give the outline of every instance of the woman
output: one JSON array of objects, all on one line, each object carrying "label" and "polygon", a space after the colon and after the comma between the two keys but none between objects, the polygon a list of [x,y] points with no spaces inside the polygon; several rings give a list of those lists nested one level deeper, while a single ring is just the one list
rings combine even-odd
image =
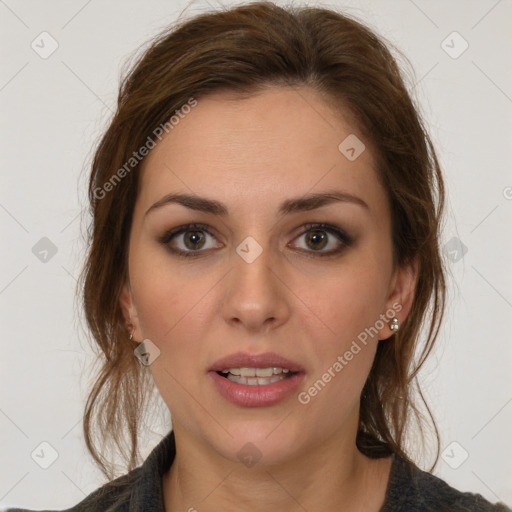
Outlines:
[{"label": "woman", "polygon": [[[123,427],[130,431],[128,473],[95,491],[69,511],[287,510],[359,511],[508,510],[504,504],[493,505],[478,495],[460,492],[416,466],[405,448],[407,439],[423,421],[415,400],[416,373],[433,348],[444,313],[445,279],[439,245],[444,196],[443,179],[432,144],[388,49],[374,33],[355,21],[331,10],[312,8],[281,8],[268,1],[199,16],[161,35],[136,64],[121,86],[117,112],[95,153],[89,191],[93,217],[90,251],[83,275],[85,318],[103,354],[103,366],[87,402],[84,420],[86,443],[93,457],[110,480],[114,472],[93,441],[95,428],[123,452]],[[171,413],[172,429],[141,466],[135,468],[141,417],[154,384]],[[427,326],[426,340],[420,337],[421,326]]]}]

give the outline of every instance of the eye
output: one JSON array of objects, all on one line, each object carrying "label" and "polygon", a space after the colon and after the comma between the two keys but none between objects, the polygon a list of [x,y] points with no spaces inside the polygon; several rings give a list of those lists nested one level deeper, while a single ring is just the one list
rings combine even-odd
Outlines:
[{"label": "eye", "polygon": [[[305,227],[309,228],[295,239],[304,238],[306,246],[304,250],[308,252],[317,252],[325,256],[339,253],[346,247],[350,246],[353,242],[353,239],[344,231],[338,227],[322,223],[317,224],[310,224]],[[324,250],[327,246],[328,250]],[[335,239],[333,240],[333,234]]]},{"label": "eye", "polygon": [[[170,230],[158,239],[164,245],[174,254],[185,257],[197,256],[209,249],[222,247],[222,244],[216,244],[208,243],[208,238],[214,239],[207,226],[202,224],[190,224]],[[323,256],[328,256],[336,254],[340,252],[353,243],[353,238],[347,234],[344,230],[332,225],[321,223],[306,225],[308,229],[298,236],[295,240],[305,236],[306,248],[300,248],[301,251],[317,253]],[[330,250],[325,251],[324,249],[330,246]]]},{"label": "eye", "polygon": [[[195,256],[200,252],[205,252],[200,249],[211,249],[217,247],[221,247],[222,245],[208,244],[208,237],[214,238],[205,225],[199,224],[191,224],[176,228],[167,232],[161,237],[159,241],[168,247],[171,252],[183,257]],[[171,245],[170,242],[176,239],[177,243]]]}]

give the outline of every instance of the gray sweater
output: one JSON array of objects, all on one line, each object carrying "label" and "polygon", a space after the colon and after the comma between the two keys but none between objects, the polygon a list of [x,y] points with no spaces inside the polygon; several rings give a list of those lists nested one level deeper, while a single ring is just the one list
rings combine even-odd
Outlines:
[{"label": "gray sweater", "polygon": [[[162,477],[172,464],[175,454],[175,445],[174,434],[172,429],[152,451],[144,463],[132,471],[106,484],[93,492],[75,506],[60,512],[165,512],[162,487]],[[442,512],[446,511],[475,512],[512,512],[512,510],[501,503],[493,505],[478,494],[460,492],[433,475],[423,471],[411,463],[394,454],[385,502],[379,512]],[[10,508],[5,512],[31,512],[27,509]]]}]

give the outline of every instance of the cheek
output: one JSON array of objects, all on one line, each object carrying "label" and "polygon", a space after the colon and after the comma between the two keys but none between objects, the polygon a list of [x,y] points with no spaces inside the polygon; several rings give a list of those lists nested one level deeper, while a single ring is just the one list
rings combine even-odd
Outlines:
[{"label": "cheek", "polygon": [[309,351],[315,359],[314,370],[308,377],[303,391],[297,398],[319,429],[329,425],[334,428],[355,412],[359,406],[360,395],[372,366],[378,343],[378,338],[372,330],[380,313],[378,301],[372,291],[362,285],[361,281],[344,279],[342,287],[333,282],[326,287],[328,291],[321,297],[313,297],[312,302],[317,305],[318,314],[327,328],[319,328],[320,323],[312,319],[304,325],[304,332],[309,334]]},{"label": "cheek", "polygon": [[138,297],[140,305],[137,306],[141,331],[144,338],[148,338],[167,356],[171,353],[173,362],[181,362],[185,364],[192,354],[199,354],[201,345],[205,340],[205,330],[209,321],[205,316],[205,308],[214,307],[208,304],[207,287],[202,286],[191,289],[159,284],[157,286],[140,291]]},{"label": "cheek", "polygon": [[341,349],[354,338],[374,325],[383,311],[386,296],[385,277],[380,271],[378,265],[359,263],[352,265],[347,264],[329,272],[317,273],[315,279],[305,281],[296,288],[296,294],[305,306],[300,308],[305,313],[301,319],[305,328],[309,323],[308,332],[316,325],[316,332],[326,340],[324,344]]},{"label": "cheek", "polygon": [[143,240],[144,244],[140,243],[133,251],[130,256],[130,280],[139,322],[143,336],[152,340],[157,346],[166,344],[185,324],[193,328],[197,323],[191,322],[190,318],[195,318],[200,308],[201,300],[207,293],[210,286],[208,280],[188,272],[180,271],[180,267],[172,263],[170,256],[159,247],[154,249],[147,241]]},{"label": "cheek", "polygon": [[[159,391],[169,407],[187,410],[190,397],[184,389],[197,388],[196,383],[204,374],[197,370],[204,367],[204,356],[207,345],[211,338],[212,311],[215,311],[215,287],[218,277],[212,273],[205,275],[200,272],[180,272],[161,258],[144,262],[140,260],[140,266],[134,265],[131,280],[142,337],[151,340],[160,350],[160,354],[152,364],[150,368]],[[147,269],[156,269],[148,272]]]},{"label": "cheek", "polygon": [[[368,260],[359,258],[357,262],[341,267],[335,272],[317,276],[316,282],[306,282],[297,293],[308,307],[304,308],[305,314],[300,318],[301,330],[308,339],[309,351],[315,359],[315,369],[313,374],[309,376],[301,402],[311,408],[318,417],[317,422],[328,421],[330,413],[339,420],[359,405],[360,394],[372,366],[378,343],[377,332],[382,326],[379,320],[386,294],[386,276],[382,272],[382,268]],[[327,406],[329,404],[340,404],[332,409]]]},{"label": "cheek", "polygon": [[[137,299],[137,309],[142,336],[151,340],[160,349],[160,355],[152,362],[150,369],[156,386],[165,403],[182,424],[188,425],[189,429],[197,428],[192,420],[202,413],[199,404],[206,403],[198,383],[204,382],[204,374],[197,370],[201,367],[201,355],[204,351],[208,320],[204,314],[205,308],[214,307],[207,301],[212,299],[207,293],[213,285],[200,280],[192,280],[174,275],[163,276],[161,272],[158,277],[153,275],[132,284],[132,288]],[[191,401],[191,393],[195,399]]]}]

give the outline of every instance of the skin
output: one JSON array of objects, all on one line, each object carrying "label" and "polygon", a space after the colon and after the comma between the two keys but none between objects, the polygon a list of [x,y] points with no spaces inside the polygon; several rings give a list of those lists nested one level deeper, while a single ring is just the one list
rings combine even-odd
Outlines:
[{"label": "skin", "polygon": [[[307,372],[299,391],[308,390],[351,345],[354,339],[397,302],[402,307],[396,318],[403,322],[411,308],[417,275],[417,261],[404,268],[393,268],[390,209],[385,191],[377,179],[370,142],[365,140],[346,110],[336,111],[318,93],[308,88],[275,87],[241,100],[222,92],[198,99],[198,104],[145,158],[129,244],[129,278],[122,292],[121,304],[126,320],[134,325],[134,340],[150,339],[161,351],[150,367],[158,390],[171,413],[177,448],[175,461],[163,479],[166,511],[270,510],[378,511],[384,501],[392,458],[372,460],[360,453],[355,445],[360,395],[380,341],[392,335],[388,318],[376,336],[306,405],[299,402],[295,393],[276,405],[267,407],[239,407],[220,396],[207,372],[215,360],[240,350],[259,354],[271,350],[302,364]],[[368,209],[351,202],[338,202],[313,210],[279,216],[276,211],[283,200],[332,189],[343,190],[366,201]],[[146,213],[151,205],[170,193],[182,192],[221,201],[230,210],[225,219],[171,203]],[[199,246],[200,256],[185,258],[174,255],[158,240],[168,230],[190,223],[204,223],[210,228],[201,244],[190,233],[180,234],[167,245],[190,251]],[[346,230],[356,241],[346,247],[333,233],[323,231],[328,245],[308,240],[306,223],[326,222]],[[356,160],[350,162],[337,147],[351,133],[364,141],[366,148]],[[249,265],[234,250],[248,236],[254,237],[264,252]],[[236,453],[249,441],[261,451],[261,457],[252,468],[241,463]],[[334,256],[321,256],[339,247],[344,249]]]}]

